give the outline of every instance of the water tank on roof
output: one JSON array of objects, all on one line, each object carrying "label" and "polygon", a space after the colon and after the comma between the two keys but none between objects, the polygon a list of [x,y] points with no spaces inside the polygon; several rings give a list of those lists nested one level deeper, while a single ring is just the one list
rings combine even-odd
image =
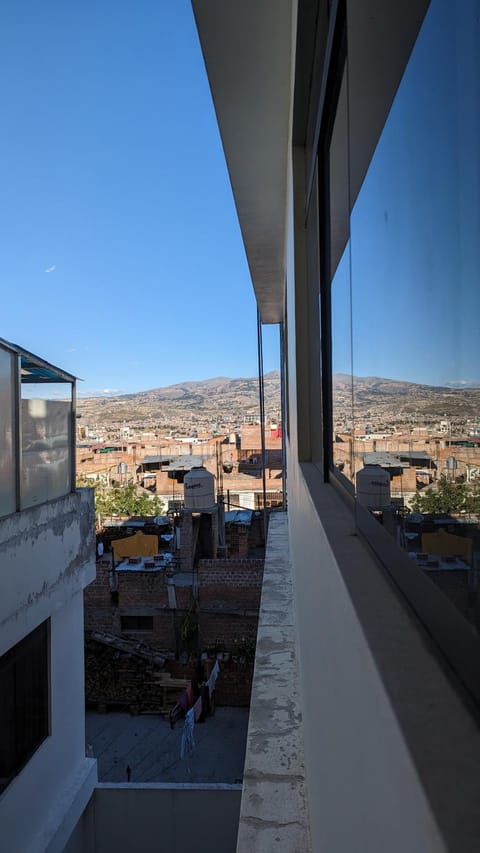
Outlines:
[{"label": "water tank on roof", "polygon": [[214,510],[216,504],[215,499],[215,479],[213,475],[203,467],[191,468],[189,473],[184,476],[184,503],[185,509],[201,512]]},{"label": "water tank on roof", "polygon": [[377,510],[388,508],[391,504],[390,491],[390,475],[388,471],[377,465],[368,465],[356,473],[357,499],[360,504],[368,509]]}]

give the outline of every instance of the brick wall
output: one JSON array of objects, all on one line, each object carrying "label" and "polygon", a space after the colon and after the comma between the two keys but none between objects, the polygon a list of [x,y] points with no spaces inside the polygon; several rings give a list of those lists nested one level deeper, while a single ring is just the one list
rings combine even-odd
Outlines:
[{"label": "brick wall", "polygon": [[203,650],[211,650],[226,651],[233,654],[247,644],[252,648],[255,644],[258,626],[258,611],[247,614],[229,611],[219,612],[214,611],[210,612],[201,609],[199,615],[199,648]]},{"label": "brick wall", "polygon": [[93,607],[109,607],[111,600],[109,581],[109,570],[112,564],[107,560],[97,562],[96,569],[96,579],[91,582],[86,588],[84,592],[84,599],[85,609]]},{"label": "brick wall", "polygon": [[252,610],[258,611],[260,600],[263,575],[263,559],[236,558],[232,559],[200,560],[198,568],[200,610],[205,607],[209,609],[216,608],[221,610],[232,609],[239,611]]},{"label": "brick wall", "polygon": [[[167,651],[178,656],[183,653],[196,660],[200,652],[210,653],[227,652],[232,659],[221,668],[226,671],[218,685],[217,698],[219,704],[248,706],[249,701],[263,572],[263,559],[238,558],[232,559],[218,559],[200,560],[198,568],[199,593],[198,612],[193,608],[192,586],[175,586],[177,610],[168,609],[166,572],[124,571],[116,573],[118,604],[112,598],[109,579],[109,566],[97,563],[97,579],[85,590],[85,631],[102,631],[136,639],[160,651]],[[118,664],[114,663],[89,640],[89,653],[86,661],[89,702],[136,703],[142,695],[141,680],[135,674],[137,666],[141,672],[145,666],[126,660],[121,654]],[[121,615],[153,615],[153,630],[121,632]],[[184,629],[187,621],[195,628],[187,640]],[[96,655],[103,659],[104,677],[97,661]],[[156,701],[148,688],[145,701]],[[108,678],[108,684],[103,690],[102,677]]]},{"label": "brick wall", "polygon": [[118,603],[120,607],[143,606],[143,605],[168,607],[168,600],[166,578],[166,574],[164,570],[152,572],[151,571],[121,571],[116,573],[118,596]]},{"label": "brick wall", "polygon": [[234,524],[229,524],[226,530],[226,542],[229,555],[244,558],[248,557],[249,545],[249,529],[247,526]]}]

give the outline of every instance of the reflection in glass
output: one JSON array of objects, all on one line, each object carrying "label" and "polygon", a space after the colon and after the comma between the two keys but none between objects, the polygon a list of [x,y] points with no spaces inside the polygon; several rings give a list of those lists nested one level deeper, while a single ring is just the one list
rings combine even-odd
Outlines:
[{"label": "reflection in glass", "polygon": [[13,395],[12,380],[13,374],[12,355],[0,347],[0,517],[10,514],[16,510],[16,483],[14,449],[13,422]]},{"label": "reflection in glass", "polygon": [[333,461],[334,469],[353,483],[355,470],[352,368],[351,323],[350,247],[347,245],[333,280],[331,290],[332,346],[332,421]]},{"label": "reflection in glass", "polygon": [[[480,626],[478,587],[480,561],[480,337],[478,330],[480,306],[480,27],[477,2],[467,0],[458,3],[436,0],[431,4],[351,217],[352,293],[355,435],[354,462],[360,501],[372,511],[425,574],[442,589],[473,624]],[[346,332],[342,327],[343,301],[348,297],[340,279],[332,288],[332,311],[334,366],[341,363],[336,342]]]},{"label": "reflection in glass", "polygon": [[354,434],[352,381],[350,248],[349,241],[349,213],[350,209],[349,192],[347,68],[346,64],[343,73],[330,144],[329,157],[330,217],[330,259],[332,280],[330,297],[331,307],[332,369],[332,430],[334,470],[353,483],[354,477]]},{"label": "reflection in glass", "polygon": [[[33,506],[45,501],[60,497],[71,491],[71,428],[72,408],[71,385],[67,383],[55,383],[38,386],[22,382],[21,418],[22,422],[22,507]],[[42,395],[34,396],[39,387]]]}]

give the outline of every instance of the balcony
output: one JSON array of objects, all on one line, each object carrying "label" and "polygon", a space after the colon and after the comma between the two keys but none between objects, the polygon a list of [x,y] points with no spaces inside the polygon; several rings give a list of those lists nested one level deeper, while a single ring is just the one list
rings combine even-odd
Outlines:
[{"label": "balcony", "polygon": [[303,722],[295,616],[292,568],[289,553],[287,513],[281,512],[271,515],[266,553],[248,734],[237,848],[237,853],[248,853],[253,850],[274,850],[278,853],[290,853],[295,850],[307,853],[311,850],[303,748]]}]

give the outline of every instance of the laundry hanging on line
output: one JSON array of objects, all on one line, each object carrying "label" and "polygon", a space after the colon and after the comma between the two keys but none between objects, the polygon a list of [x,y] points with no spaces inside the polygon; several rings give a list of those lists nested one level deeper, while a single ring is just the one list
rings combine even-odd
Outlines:
[{"label": "laundry hanging on line", "polygon": [[191,754],[195,748],[194,731],[195,718],[194,715],[194,709],[193,707],[186,713],[181,742],[180,756],[182,760],[187,755]]}]

